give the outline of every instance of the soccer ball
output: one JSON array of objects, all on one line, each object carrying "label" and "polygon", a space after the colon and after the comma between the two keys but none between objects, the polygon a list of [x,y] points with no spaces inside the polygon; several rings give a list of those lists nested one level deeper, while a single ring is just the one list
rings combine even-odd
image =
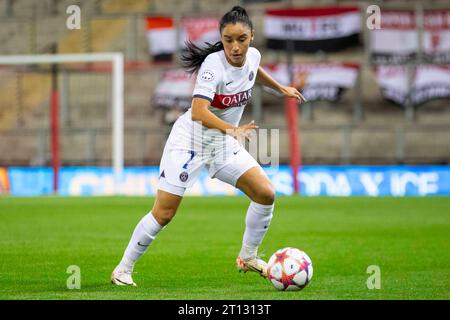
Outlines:
[{"label": "soccer ball", "polygon": [[312,261],[306,253],[296,248],[286,247],[275,252],[271,257],[268,263],[267,274],[268,272],[268,278],[276,289],[283,291],[295,291],[302,290],[310,281],[313,275],[313,270]]}]

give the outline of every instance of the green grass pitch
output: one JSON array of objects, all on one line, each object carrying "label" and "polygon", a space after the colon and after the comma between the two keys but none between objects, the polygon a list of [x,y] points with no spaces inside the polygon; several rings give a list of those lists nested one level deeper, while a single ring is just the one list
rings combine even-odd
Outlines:
[{"label": "green grass pitch", "polygon": [[[124,197],[70,198],[55,197],[25,198],[0,197],[0,299],[226,299],[288,299],[450,299],[450,197],[406,198],[334,198],[278,197],[273,220],[260,251],[267,260],[275,250],[288,246],[297,247],[306,251],[313,260],[314,275],[310,284],[301,292],[279,292],[266,280],[253,273],[241,274],[236,271],[234,263],[241,244],[248,199],[244,197],[185,197],[176,217],[160,234],[136,266],[134,278],[139,287],[117,287],[110,284],[110,273],[120,259],[135,226],[139,220],[152,206],[154,198]],[[78,265],[81,271],[81,290],[68,290],[66,283],[70,275],[66,272],[69,265]],[[381,273],[381,288],[369,290],[367,268],[372,265],[379,266]]]}]

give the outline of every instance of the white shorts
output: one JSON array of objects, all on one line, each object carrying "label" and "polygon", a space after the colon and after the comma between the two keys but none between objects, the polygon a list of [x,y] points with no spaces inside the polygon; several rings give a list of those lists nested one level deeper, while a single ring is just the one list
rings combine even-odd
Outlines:
[{"label": "white shorts", "polygon": [[253,167],[260,167],[257,161],[248,153],[246,149],[237,143],[231,143],[220,156],[208,157],[194,152],[188,149],[173,145],[168,140],[161,160],[159,174],[159,189],[179,196],[183,196],[187,188],[194,184],[203,168],[207,169],[211,178],[216,178],[235,187],[240,176]]}]

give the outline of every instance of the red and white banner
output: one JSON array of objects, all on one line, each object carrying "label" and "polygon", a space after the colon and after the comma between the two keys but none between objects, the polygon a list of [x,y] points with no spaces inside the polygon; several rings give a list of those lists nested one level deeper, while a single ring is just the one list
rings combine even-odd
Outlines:
[{"label": "red and white banner", "polygon": [[209,43],[213,44],[220,41],[219,23],[219,19],[215,17],[185,17],[181,19],[180,40],[181,41],[180,45],[182,48],[185,47],[185,42],[189,40],[199,47],[203,47],[205,43]]},{"label": "red and white banner", "polygon": [[377,81],[382,91],[383,95],[386,99],[402,106],[406,106],[410,97],[412,106],[417,106],[433,99],[440,98],[450,98],[450,66],[442,66],[422,65],[417,67],[416,72],[414,73],[411,85],[411,96],[409,96],[408,79],[408,74],[406,66],[377,66],[376,71]]},{"label": "red and white banner", "polygon": [[[324,100],[335,101],[339,98],[343,90],[354,87],[359,70],[359,65],[355,64],[322,63],[320,64],[296,64],[292,66],[293,78],[293,85],[300,90],[308,101]],[[289,73],[287,64],[269,64],[264,66],[264,69],[279,82],[285,85],[289,85]]]},{"label": "red and white banner", "polygon": [[[372,58],[376,63],[402,63],[414,58],[419,50],[419,36],[416,27],[416,19],[415,12],[411,10],[383,10],[381,13],[381,29],[371,31],[370,35]],[[424,57],[431,62],[444,63],[450,61],[450,10],[426,10],[424,13],[424,29],[422,47]]]},{"label": "red and white banner", "polygon": [[170,108],[186,109],[191,106],[192,94],[194,87],[196,77],[189,75],[184,69],[168,70],[161,73],[159,82],[154,93],[154,102],[156,106]]},{"label": "red and white banner", "polygon": [[168,60],[172,59],[172,55],[175,53],[177,44],[176,41],[176,29],[174,25],[173,19],[170,17],[146,17],[147,32],[147,36],[149,45],[149,50],[155,61]]},{"label": "red and white banner", "polygon": [[267,10],[265,15],[264,34],[267,39],[267,44],[268,48],[284,50],[287,48],[286,40],[293,40],[295,51],[315,52],[320,50],[325,51],[338,51],[350,46],[359,44],[359,34],[361,30],[361,21],[359,9],[356,7],[322,7],[320,8],[286,9]]}]

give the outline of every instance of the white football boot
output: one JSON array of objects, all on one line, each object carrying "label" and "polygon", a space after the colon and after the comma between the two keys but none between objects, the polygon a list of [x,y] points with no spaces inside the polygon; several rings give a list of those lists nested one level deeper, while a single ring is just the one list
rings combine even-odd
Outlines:
[{"label": "white football boot", "polygon": [[267,263],[258,257],[246,260],[244,260],[239,257],[237,257],[236,262],[237,271],[246,273],[244,272],[250,271],[255,272],[259,274],[264,278],[267,278]]},{"label": "white football boot", "polygon": [[116,285],[123,286],[136,286],[136,284],[133,280],[131,274],[132,276],[132,271],[130,270],[125,270],[115,269],[112,273],[111,278],[111,282]]}]

